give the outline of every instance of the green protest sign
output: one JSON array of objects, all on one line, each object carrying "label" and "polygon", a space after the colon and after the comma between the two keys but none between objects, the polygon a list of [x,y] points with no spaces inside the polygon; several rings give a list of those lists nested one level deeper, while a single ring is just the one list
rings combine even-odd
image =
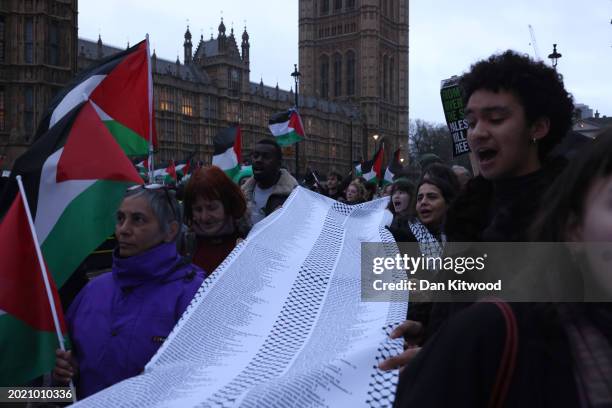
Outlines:
[{"label": "green protest sign", "polygon": [[459,77],[454,76],[441,82],[441,96],[446,122],[452,137],[453,147],[453,155],[456,157],[471,152],[467,142],[467,130],[468,126],[467,121],[464,117],[464,107],[459,86]]}]

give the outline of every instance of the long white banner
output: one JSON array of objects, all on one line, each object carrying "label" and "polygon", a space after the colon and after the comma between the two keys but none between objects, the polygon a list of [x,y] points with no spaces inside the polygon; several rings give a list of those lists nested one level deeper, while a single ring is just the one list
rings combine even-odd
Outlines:
[{"label": "long white banner", "polygon": [[384,209],[388,201],[380,200],[356,206],[347,206],[302,188],[296,188],[284,206],[255,226],[249,235],[205,282],[168,339],[149,363],[142,375],[126,380],[79,403],[83,407],[135,406],[218,407],[386,407],[392,405],[397,381],[397,371],[383,372],[376,367],[381,360],[402,350],[402,342],[388,340],[389,331],[406,317],[406,302],[361,302],[360,267],[360,242],[390,242],[389,248],[396,248],[392,236],[384,227],[391,215]]}]

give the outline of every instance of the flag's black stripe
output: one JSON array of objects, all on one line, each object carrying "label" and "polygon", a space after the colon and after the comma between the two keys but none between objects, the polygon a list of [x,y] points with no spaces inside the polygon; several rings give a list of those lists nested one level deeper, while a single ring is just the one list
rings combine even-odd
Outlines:
[{"label": "flag's black stripe", "polygon": [[2,219],[12,203],[18,191],[18,185],[16,179],[16,175],[21,175],[30,208],[33,217],[35,219],[38,199],[38,192],[43,164],[49,156],[65,145],[66,140],[70,132],[72,125],[80,110],[84,106],[85,101],[77,106],[67,114],[54,126],[40,138],[23,154],[17,158],[11,171],[10,177],[0,197],[0,219]]},{"label": "flag's black stripe", "polygon": [[237,127],[230,127],[221,130],[213,139],[214,149],[214,155],[218,155],[223,153],[229,149],[229,148],[234,146],[235,140],[237,133]]},{"label": "flag's black stripe", "polygon": [[362,175],[364,175],[371,171],[374,163],[374,161],[367,161],[362,164],[361,169]]},{"label": "flag's black stripe", "polygon": [[33,140],[37,140],[47,131],[52,114],[55,109],[72,89],[88,78],[95,75],[105,75],[109,73],[128,55],[136,51],[144,41],[139,43],[128,49],[106,57],[94,66],[80,73],[65,87],[58,92],[51,101],[38,127]]},{"label": "flag's black stripe", "polygon": [[283,123],[289,121],[292,111],[287,111],[283,112],[277,113],[271,116],[269,120],[269,125],[271,125],[279,123]]}]

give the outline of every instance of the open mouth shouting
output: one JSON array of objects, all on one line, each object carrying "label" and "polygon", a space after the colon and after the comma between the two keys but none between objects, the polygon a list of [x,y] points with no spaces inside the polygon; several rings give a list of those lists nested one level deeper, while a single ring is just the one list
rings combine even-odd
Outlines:
[{"label": "open mouth shouting", "polygon": [[481,148],[477,149],[476,153],[480,166],[483,170],[492,166],[498,154],[498,150],[492,148],[486,147]]}]

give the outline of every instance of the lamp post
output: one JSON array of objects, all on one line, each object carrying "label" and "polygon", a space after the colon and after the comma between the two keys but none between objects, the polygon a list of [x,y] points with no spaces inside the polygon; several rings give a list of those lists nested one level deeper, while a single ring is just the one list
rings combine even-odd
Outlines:
[{"label": "lamp post", "polygon": [[552,65],[555,70],[557,69],[558,59],[562,57],[562,54],[558,53],[556,48],[557,46],[557,44],[553,44],[553,51],[552,53],[548,55],[548,58],[552,60]]},{"label": "lamp post", "polygon": [[[298,97],[299,93],[299,79],[301,75],[297,68],[297,64],[294,64],[294,71],[290,75],[294,78],[295,84],[295,109],[299,112],[298,108],[299,106],[299,101]],[[299,141],[295,145],[295,176],[299,181]]]},{"label": "lamp post", "polygon": [[378,134],[374,134],[372,137],[374,140],[374,154],[376,153],[377,149],[377,142],[379,138],[379,135]]}]

